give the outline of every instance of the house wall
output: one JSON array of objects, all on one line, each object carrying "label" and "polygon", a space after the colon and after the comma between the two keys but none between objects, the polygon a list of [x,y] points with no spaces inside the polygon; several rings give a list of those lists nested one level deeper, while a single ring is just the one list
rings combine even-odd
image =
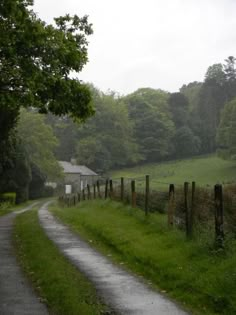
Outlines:
[{"label": "house wall", "polygon": [[97,175],[81,175],[77,173],[75,174],[71,173],[69,174],[65,174],[64,183],[64,185],[72,185],[72,193],[75,193],[80,192],[85,188],[87,188],[87,184],[88,185],[92,186],[99,178],[99,176]]},{"label": "house wall", "polygon": [[92,185],[97,181],[99,177],[98,175],[81,175],[81,183],[80,187],[81,191],[82,189],[87,187],[87,185],[93,186]]},{"label": "house wall", "polygon": [[73,193],[80,192],[80,174],[75,174],[71,173],[73,174],[65,174],[64,182],[65,186],[66,184],[68,185],[72,185],[72,191]]}]

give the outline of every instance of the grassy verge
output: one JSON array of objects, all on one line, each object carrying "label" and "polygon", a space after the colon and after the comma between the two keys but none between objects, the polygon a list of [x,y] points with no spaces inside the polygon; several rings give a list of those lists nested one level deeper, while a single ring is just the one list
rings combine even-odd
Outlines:
[{"label": "grassy verge", "polygon": [[93,245],[118,263],[144,277],[163,292],[183,304],[195,314],[223,314],[232,315],[236,313],[236,242],[227,245],[226,251],[216,252],[209,248],[209,243],[205,242],[203,235],[199,240],[186,241],[184,233],[178,230],[168,229],[165,215],[153,214],[148,218],[144,217],[143,212],[137,209],[133,209],[111,201],[91,201],[82,203],[76,208],[61,208],[57,206],[52,206],[53,213],[79,233]]},{"label": "grassy verge", "polygon": [[14,241],[17,254],[20,263],[44,302],[48,305],[49,309],[53,314],[68,315],[82,315],[109,314],[106,306],[97,298],[96,291],[89,281],[59,253],[57,248],[53,244],[45,235],[39,224],[36,211],[32,211],[23,214],[16,217],[14,233]]},{"label": "grassy verge", "polygon": [[155,181],[178,184],[182,184],[186,181],[190,182],[195,181],[200,186],[210,185],[212,186],[218,183],[229,183],[236,180],[235,176],[236,170],[236,165],[235,161],[225,161],[213,155],[211,156],[196,157],[190,159],[180,160],[158,163],[144,165],[131,168],[127,168],[111,172],[110,177],[115,178],[126,177],[135,178],[149,174],[151,175],[151,188],[158,188],[164,186]]},{"label": "grassy verge", "polygon": [[0,206],[0,217],[11,212],[22,209],[26,207],[35,202],[36,201],[29,201],[25,202],[21,204],[15,205],[11,205],[8,203],[1,203]]}]

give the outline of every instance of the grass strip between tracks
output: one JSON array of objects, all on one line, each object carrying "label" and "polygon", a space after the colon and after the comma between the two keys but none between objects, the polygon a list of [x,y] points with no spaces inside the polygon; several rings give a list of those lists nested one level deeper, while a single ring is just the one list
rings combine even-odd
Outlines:
[{"label": "grass strip between tracks", "polygon": [[45,235],[38,222],[37,211],[31,211],[16,217],[14,229],[14,242],[17,255],[21,265],[44,303],[46,303],[52,314],[63,315],[83,315],[110,314],[108,309],[99,299],[96,294],[96,290],[88,280],[60,254],[56,247]]}]

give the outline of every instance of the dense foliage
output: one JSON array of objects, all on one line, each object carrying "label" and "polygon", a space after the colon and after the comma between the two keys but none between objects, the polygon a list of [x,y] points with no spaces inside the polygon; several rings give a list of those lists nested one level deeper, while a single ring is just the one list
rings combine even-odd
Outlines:
[{"label": "dense foliage", "polygon": [[236,98],[233,99],[233,100],[226,104],[222,112],[221,119],[219,127],[217,136],[217,140],[219,147],[219,153],[222,157],[236,160]]},{"label": "dense foliage", "polygon": [[[21,147],[21,163],[28,163],[27,167],[21,169],[30,169],[31,162],[38,164],[39,169],[47,176],[49,168],[42,167],[45,161],[36,160],[36,156],[31,156],[33,147],[25,143],[21,144],[15,128],[20,114],[20,108],[25,107],[36,108],[41,114],[50,112],[56,115],[67,115],[79,120],[83,120],[93,114],[93,110],[91,102],[91,95],[88,86],[70,76],[71,72],[80,72],[87,61],[87,36],[92,33],[92,28],[88,21],[87,16],[80,18],[76,15],[56,18],[54,25],[48,25],[37,17],[32,10],[33,0],[1,0],[0,6],[0,84],[0,191],[4,191],[8,188],[22,186],[25,190],[25,199],[28,194],[27,187],[24,182],[18,183],[22,178],[29,178],[25,176],[18,177],[16,181],[8,174],[17,173],[17,169],[19,153],[17,148]],[[39,136],[35,145],[39,147],[41,145]],[[51,165],[51,171],[55,170],[55,165]],[[30,159],[25,155],[30,153]]]},{"label": "dense foliage", "polygon": [[[70,74],[80,72],[87,61],[87,36],[93,32],[87,17],[68,16],[56,18],[54,25],[48,25],[37,17],[31,8],[33,0],[3,0],[0,4],[0,69],[1,73],[0,82],[0,192],[17,191],[17,201],[26,199],[30,191],[34,191],[38,183],[40,191],[46,179],[53,180],[60,177],[60,169],[56,160],[69,160],[73,157],[81,164],[85,164],[100,173],[123,166],[181,158],[218,151],[223,158],[235,159],[235,145],[236,141],[235,124],[236,71],[235,66],[236,59],[232,56],[228,57],[223,64],[214,64],[207,69],[204,82],[192,82],[181,87],[179,92],[174,93],[148,88],[141,88],[129,95],[120,96],[113,92],[103,93],[92,86],[73,78]],[[94,112],[92,100],[97,114],[89,119]],[[47,114],[45,120],[39,113]],[[80,124],[87,118],[87,124]]]},{"label": "dense foliage", "polygon": [[52,128],[44,122],[45,118],[44,116],[35,112],[30,111],[22,110],[20,114],[20,118],[17,127],[17,133],[28,157],[30,164],[36,165],[40,172],[50,180],[60,178],[61,174],[61,170],[54,155],[54,151],[58,144],[58,141],[53,132]]},{"label": "dense foliage", "polygon": [[85,164],[98,172],[102,172],[122,166],[127,166],[147,162],[156,162],[166,160],[184,158],[200,154],[212,153],[218,150],[222,158],[235,158],[235,144],[236,138],[234,125],[236,120],[235,113],[236,79],[235,58],[231,56],[225,60],[225,64],[214,64],[207,69],[204,82],[193,82],[181,87],[179,92],[173,93],[147,88],[141,88],[127,96],[119,96],[114,93],[105,94],[91,86],[96,113],[85,125],[76,125],[67,117],[61,118],[49,117],[48,122],[52,125],[60,144],[56,152],[58,159],[70,160],[71,157],[76,157],[80,164]]}]

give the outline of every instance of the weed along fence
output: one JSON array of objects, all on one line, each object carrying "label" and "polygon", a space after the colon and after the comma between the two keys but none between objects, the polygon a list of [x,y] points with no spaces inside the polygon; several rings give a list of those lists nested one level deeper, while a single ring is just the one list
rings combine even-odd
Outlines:
[{"label": "weed along fence", "polygon": [[[167,223],[170,228],[175,226],[185,231],[187,239],[189,239],[198,235],[212,235],[215,241],[216,247],[223,247],[225,238],[228,237],[236,237],[236,185],[231,185],[223,186],[218,184],[211,188],[206,188],[198,187],[195,182],[190,183],[186,182],[182,185],[177,185],[158,182],[155,180],[150,181],[149,174],[144,177],[132,179],[123,178],[112,180],[98,181],[92,186],[87,185],[87,188],[78,194],[59,196],[60,203],[64,206],[74,206],[79,202],[84,200],[101,199],[113,199],[143,210],[145,216],[149,216],[156,211],[167,215]],[[161,184],[161,189],[156,189],[156,183]],[[154,185],[155,189],[151,189]]]}]

